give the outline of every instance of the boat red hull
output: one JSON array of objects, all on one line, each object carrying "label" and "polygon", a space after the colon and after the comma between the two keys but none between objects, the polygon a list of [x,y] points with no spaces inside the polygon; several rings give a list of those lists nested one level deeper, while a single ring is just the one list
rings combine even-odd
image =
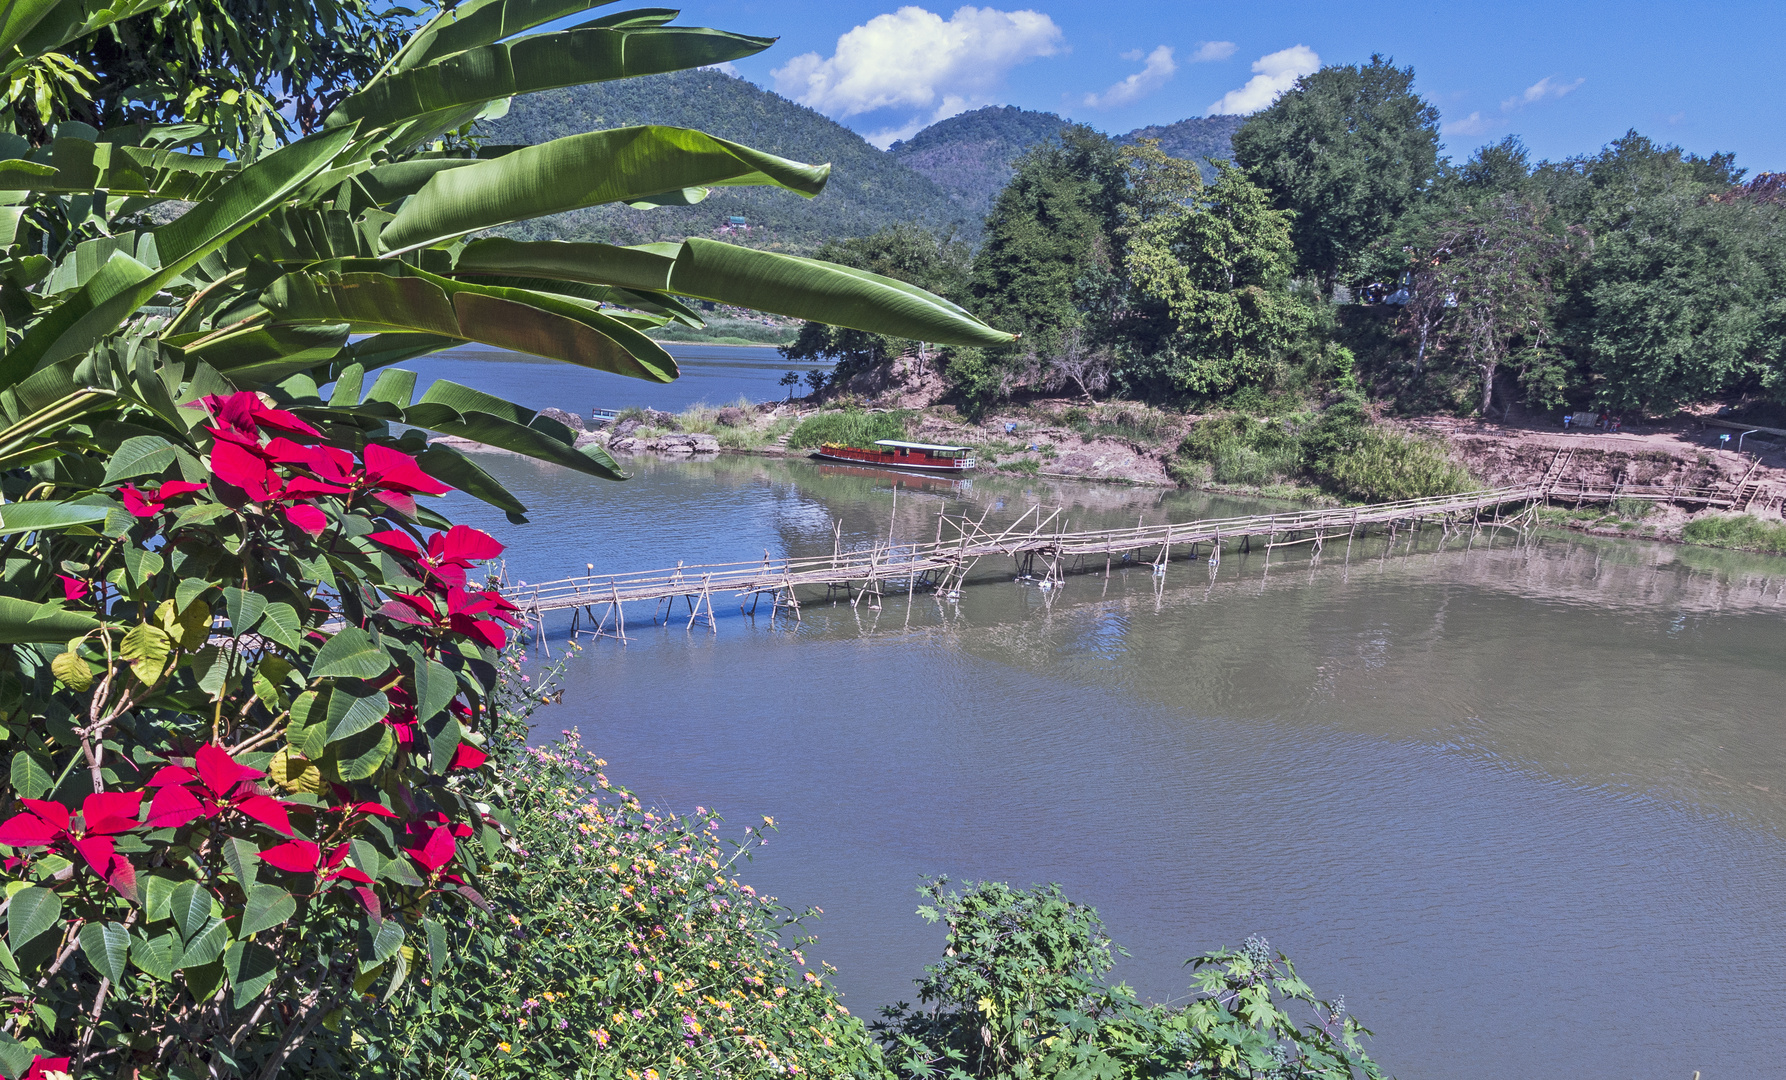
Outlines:
[{"label": "boat red hull", "polygon": [[873,451],[850,448],[821,448],[810,455],[819,459],[933,473],[965,473],[973,470],[973,459],[932,458],[927,455],[911,454],[901,455],[886,451]]}]

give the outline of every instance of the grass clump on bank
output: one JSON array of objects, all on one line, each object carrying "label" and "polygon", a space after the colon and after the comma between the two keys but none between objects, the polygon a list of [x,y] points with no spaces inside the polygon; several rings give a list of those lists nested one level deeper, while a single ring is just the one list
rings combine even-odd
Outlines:
[{"label": "grass clump on bank", "polygon": [[1058,419],[1080,435],[1086,442],[1101,437],[1111,438],[1146,444],[1156,443],[1174,436],[1181,426],[1181,418],[1163,410],[1140,404],[1126,404],[1114,406],[1068,408]]},{"label": "grass clump on bank", "polygon": [[807,419],[794,429],[788,444],[791,448],[809,448],[831,443],[855,446],[868,446],[881,439],[902,439],[906,437],[908,420],[913,414],[912,410],[866,413],[855,410],[847,410],[839,412],[822,412]]},{"label": "grass clump on bank", "polygon": [[1786,554],[1786,524],[1765,521],[1752,515],[1743,514],[1732,516],[1709,516],[1697,518],[1686,525],[1683,531],[1683,539],[1690,543],[1753,552],[1772,554]]},{"label": "grass clump on bank", "polygon": [[1179,481],[1195,486],[1202,483],[1266,489],[1297,481],[1310,482],[1329,494],[1359,502],[1380,502],[1444,495],[1468,490],[1476,484],[1466,469],[1452,460],[1441,442],[1390,430],[1369,420],[1359,400],[1347,397],[1320,414],[1303,413],[1266,421],[1238,413],[1200,421],[1182,442],[1171,472]]}]

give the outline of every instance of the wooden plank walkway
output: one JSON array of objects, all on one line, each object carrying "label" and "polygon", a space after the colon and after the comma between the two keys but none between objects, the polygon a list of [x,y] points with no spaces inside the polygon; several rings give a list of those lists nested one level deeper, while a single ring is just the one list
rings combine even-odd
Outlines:
[{"label": "wooden plank walkway", "polygon": [[939,514],[933,540],[903,544],[892,537],[845,551],[839,522],[831,555],[757,560],[673,567],[620,574],[597,574],[503,587],[504,596],[544,632],[544,617],[549,612],[572,611],[575,630],[587,619],[595,633],[625,637],[625,604],[652,603],[653,622],[669,617],[677,599],[683,599],[689,627],[699,619],[714,627],[713,597],[721,593],[736,599],[743,611],[754,612],[764,596],[771,600],[771,614],[800,613],[800,590],[844,596],[854,604],[866,596],[881,598],[887,590],[930,590],[954,598],[982,559],[1011,557],[1018,577],[1053,589],[1071,572],[1145,561],[1159,574],[1177,552],[1219,563],[1223,550],[1275,549],[1307,544],[1317,556],[1327,542],[1359,540],[1373,525],[1388,535],[1434,522],[1445,528],[1528,527],[1536,507],[1552,501],[1578,505],[1618,498],[1699,503],[1728,509],[1754,496],[1740,483],[1731,490],[1621,486],[1605,490],[1562,479],[1574,451],[1561,449],[1538,484],[1359,506],[1072,532],[1060,509],[1030,508],[1011,524],[995,531],[984,526],[990,509],[977,520]]}]

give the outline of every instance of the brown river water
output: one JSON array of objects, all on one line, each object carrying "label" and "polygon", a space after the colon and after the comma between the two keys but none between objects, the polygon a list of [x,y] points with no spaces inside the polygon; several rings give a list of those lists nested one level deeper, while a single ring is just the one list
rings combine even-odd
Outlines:
[{"label": "brown river water", "polygon": [[[810,600],[799,623],[745,617],[722,596],[716,632],[629,613],[629,642],[591,641],[569,671],[563,705],[541,712],[541,738],[573,725],[610,763],[609,775],[666,810],[714,807],[739,824],[772,815],[780,829],[740,876],[795,907],[823,907],[818,948],[859,1016],[912,994],[912,981],[940,951],[941,932],[913,915],[921,876],[1058,883],[1096,908],[1131,955],[1115,972],[1150,1000],[1184,999],[1186,957],[1260,933],[1289,955],[1321,996],[1339,996],[1376,1034],[1370,1049],[1386,1070],[1402,1078],[1553,1076],[1723,1080],[1783,1073],[1786,940],[1786,560],[1561,535],[1446,537],[1431,529],[1412,538],[1281,552],[1172,564],[1160,588],[1146,567],[1077,574],[1055,593],[1015,581],[1013,566],[984,563],[958,603],[890,595],[880,609]],[[986,514],[989,528],[1040,502],[1088,529],[1240,513],[1258,505],[1189,493],[981,476],[962,486],[776,459],[636,460],[631,482],[603,483],[499,455],[480,459],[534,509],[528,527],[464,501],[453,512],[508,541],[510,579],[543,580],[584,572],[830,552],[835,520],[848,543],[933,537],[938,512]]]}]

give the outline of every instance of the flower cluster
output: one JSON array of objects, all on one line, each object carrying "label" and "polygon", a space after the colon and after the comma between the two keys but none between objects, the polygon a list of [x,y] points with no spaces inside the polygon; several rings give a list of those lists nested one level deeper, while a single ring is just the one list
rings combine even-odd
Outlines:
[{"label": "flower cluster", "polygon": [[394,620],[425,628],[436,634],[452,632],[478,640],[499,650],[508,642],[502,623],[519,627],[515,606],[494,589],[476,590],[466,588],[467,571],[475,562],[495,558],[504,547],[482,531],[457,524],[444,533],[436,532],[427,539],[425,551],[407,532],[394,529],[371,533],[366,539],[409,560],[419,576],[421,588],[413,592],[394,591],[380,612]]},{"label": "flower cluster", "polygon": [[[513,811],[520,854],[496,876],[495,913],[474,918],[453,985],[433,988],[429,1015],[410,1022],[438,1025],[432,1037],[479,1077],[524,1077],[566,1060],[588,1062],[594,1075],[637,1078],[712,1075],[761,1077],[883,1075],[877,1050],[863,1025],[844,1008],[826,972],[806,970],[798,924],[770,898],[757,896],[728,872],[741,851],[719,839],[719,818],[705,811],[690,819],[649,812],[631,794],[613,787],[573,732],[546,747],[518,749],[501,768],[517,796]],[[499,1022],[487,1019],[480,1002],[513,1002]],[[453,986],[478,985],[477,999],[454,1005]],[[413,1030],[392,1032],[392,1041],[412,1046]]]},{"label": "flower cluster", "polygon": [[48,687],[26,710],[0,702],[0,730],[14,739],[9,792],[0,793],[0,855],[15,965],[0,971],[0,993],[13,1002],[5,1033],[42,1051],[32,1076],[101,1070],[162,1075],[191,1032],[298,1022],[304,986],[329,987],[334,1000],[403,987],[440,893],[483,905],[473,881],[505,841],[486,778],[485,722],[495,663],[517,616],[498,590],[470,585],[475,567],[503,550],[491,536],[462,526],[408,541],[420,515],[415,498],[450,491],[376,424],[340,423],[247,391],[195,400],[207,419],[192,429],[144,435],[97,497],[110,500],[102,527],[63,534],[44,552],[43,613],[69,627],[62,653],[7,650],[0,665],[0,687]]},{"label": "flower cluster", "polygon": [[407,454],[375,442],[366,445],[357,459],[351,452],[323,443],[321,433],[291,412],[267,407],[255,393],[243,392],[226,397],[209,396],[196,403],[206,409],[214,421],[205,429],[212,435],[211,469],[217,479],[239,491],[249,501],[278,511],[293,525],[316,537],[328,524],[328,517],[315,503],[321,497],[338,497],[350,506],[356,497],[366,495],[410,518],[416,514],[414,494],[442,495],[451,489],[424,473]]}]

